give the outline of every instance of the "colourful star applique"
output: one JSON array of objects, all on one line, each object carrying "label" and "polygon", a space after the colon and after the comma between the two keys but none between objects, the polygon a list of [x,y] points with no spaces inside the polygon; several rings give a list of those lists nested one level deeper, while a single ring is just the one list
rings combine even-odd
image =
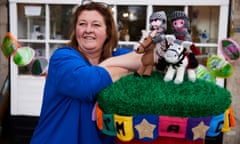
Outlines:
[{"label": "colourful star applique", "polygon": [[143,119],[140,124],[136,125],[135,128],[137,129],[139,136],[140,139],[145,138],[153,138],[154,136],[153,137],[153,132],[156,127],[157,126],[150,123],[145,119]]},{"label": "colourful star applique", "polygon": [[193,128],[192,127],[192,131],[194,135],[193,140],[195,140],[199,138],[205,139],[205,137],[206,133],[209,128],[209,126],[205,125],[203,121],[201,121],[198,126],[197,126]]}]

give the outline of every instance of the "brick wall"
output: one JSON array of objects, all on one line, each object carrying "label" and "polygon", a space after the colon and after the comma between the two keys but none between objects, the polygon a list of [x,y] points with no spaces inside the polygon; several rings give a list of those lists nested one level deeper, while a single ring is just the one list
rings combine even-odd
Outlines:
[{"label": "brick wall", "polygon": [[[240,106],[240,88],[239,90],[240,83],[240,79],[239,75],[240,71],[240,61],[237,62],[233,63],[232,64],[234,69],[234,73],[231,77],[227,79],[227,89],[231,92],[232,96],[232,105],[235,118],[236,123],[236,127],[231,130],[231,131],[224,134],[224,140],[223,144],[240,144],[240,110],[239,112]],[[234,33],[233,39],[237,41],[240,45],[240,33]]]},{"label": "brick wall", "polygon": [[[240,71],[240,61],[237,62],[233,63],[232,64],[234,69],[234,73],[231,77],[227,79],[227,89],[231,92],[232,96],[232,105],[235,118],[236,122],[236,127],[231,130],[231,131],[224,134],[224,137],[223,144],[240,144],[240,110],[239,112],[240,106],[240,88],[239,90],[240,83],[240,79],[239,75]],[[240,1],[238,0],[233,0],[232,3],[233,4],[232,7],[233,8],[232,15],[232,34],[231,38],[232,38],[240,44],[240,14],[239,16],[240,10]]]},{"label": "brick wall", "polygon": [[[5,34],[8,30],[8,19],[7,12],[8,14],[7,5],[7,0],[1,0],[0,3],[0,43],[1,41],[0,45],[2,42],[3,38]],[[4,56],[2,52],[0,52],[0,88],[1,88],[4,81],[8,73],[8,61],[5,56]]]}]

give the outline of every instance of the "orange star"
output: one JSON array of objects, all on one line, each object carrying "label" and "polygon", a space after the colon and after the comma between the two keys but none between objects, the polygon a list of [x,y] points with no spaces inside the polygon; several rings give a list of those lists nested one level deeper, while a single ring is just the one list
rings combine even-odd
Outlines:
[{"label": "orange star", "polygon": [[137,129],[139,136],[140,139],[145,138],[153,138],[154,136],[153,137],[153,132],[156,127],[157,126],[150,123],[145,119],[143,119],[140,124],[136,125],[135,128]]},{"label": "orange star", "polygon": [[205,139],[205,137],[206,133],[209,128],[209,126],[205,125],[203,121],[201,121],[198,126],[197,126],[193,128],[192,127],[192,131],[194,135],[193,141],[194,140],[195,140],[199,138]]}]

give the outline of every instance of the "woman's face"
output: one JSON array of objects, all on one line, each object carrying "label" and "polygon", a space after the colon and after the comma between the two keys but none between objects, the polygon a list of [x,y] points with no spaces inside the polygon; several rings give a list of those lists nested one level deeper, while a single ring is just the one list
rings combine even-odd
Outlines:
[{"label": "woman's face", "polygon": [[89,11],[86,10],[82,12],[81,13],[78,17],[78,19],[76,27],[76,38],[79,45],[79,49],[88,55],[89,54],[101,54],[101,53],[103,46],[104,43],[107,37],[106,28],[106,24],[105,24],[103,16],[98,12],[93,10]]}]

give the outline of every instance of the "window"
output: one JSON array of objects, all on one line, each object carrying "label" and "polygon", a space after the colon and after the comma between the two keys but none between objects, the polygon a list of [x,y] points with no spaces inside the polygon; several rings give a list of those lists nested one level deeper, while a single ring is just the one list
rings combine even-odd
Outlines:
[{"label": "window", "polygon": [[[36,57],[40,56],[44,57],[49,58],[54,50],[59,47],[63,46],[67,41],[69,39],[71,27],[70,29],[71,17],[73,11],[74,5],[51,5],[33,4],[35,5],[29,4],[18,4],[17,6],[18,32],[18,39],[21,43],[21,46],[26,46],[30,47],[34,49],[36,54]],[[18,68],[18,74],[25,74],[23,75],[30,74],[28,69],[29,65]]]},{"label": "window", "polygon": [[73,7],[75,6],[69,5],[50,5],[50,39],[54,39],[61,40],[65,39],[66,41],[69,38],[70,34],[71,27],[70,26],[71,20],[71,16],[73,12]]},{"label": "window", "polygon": [[[219,16],[220,11],[218,6],[210,6],[212,7],[206,6],[191,6],[188,11],[190,20],[191,22],[191,32],[193,41],[200,44],[198,47],[201,51],[201,55],[197,57],[200,64],[206,65],[207,58],[211,55],[213,54],[217,54],[218,45],[217,44],[218,42]],[[206,46],[202,45],[201,44],[206,44],[204,45]]]},{"label": "window", "polygon": [[[154,12],[164,10],[167,16],[168,24],[166,34],[172,34],[170,19],[171,13],[176,10],[187,11],[187,14],[190,19],[192,38],[201,51],[201,55],[197,56],[201,64],[206,64],[207,57],[212,54],[217,54],[217,47],[219,23],[220,6],[181,6],[159,5],[110,5],[113,11],[113,15],[116,15],[116,22],[118,26],[119,34],[119,47],[125,47],[130,49],[134,49],[134,45],[141,37],[141,30],[148,30],[149,22],[148,17]],[[54,50],[59,47],[64,45],[67,41],[70,35],[71,26],[70,28],[71,17],[75,5],[45,4],[23,4],[21,3],[17,5],[18,33],[18,38],[20,41],[22,46],[29,46],[36,50],[38,54],[49,58]],[[28,74],[26,71],[22,70],[27,68],[20,68],[19,74]],[[207,36],[207,39],[201,39],[202,34],[203,35]]]},{"label": "window", "polygon": [[138,41],[141,37],[141,30],[146,29],[146,6],[117,6],[117,21],[119,28],[119,34],[120,32],[119,39],[122,41]]},{"label": "window", "polygon": [[36,39],[40,40],[45,39],[45,27],[46,29],[45,22],[45,9],[44,5],[31,5],[19,4],[18,7],[18,29],[18,39]]}]

